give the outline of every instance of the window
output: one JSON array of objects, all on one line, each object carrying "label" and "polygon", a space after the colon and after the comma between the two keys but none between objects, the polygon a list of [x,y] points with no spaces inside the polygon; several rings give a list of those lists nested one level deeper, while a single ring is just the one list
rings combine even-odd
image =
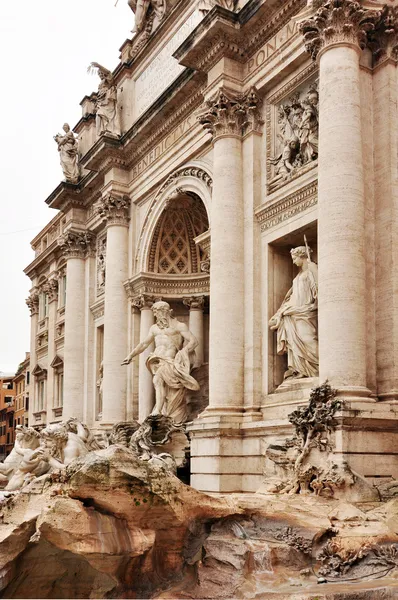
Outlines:
[{"label": "window", "polygon": [[47,294],[43,292],[43,293],[40,294],[39,305],[39,320],[43,319],[48,316],[48,294]]},{"label": "window", "polygon": [[7,396],[6,395],[4,399],[5,403],[6,404],[11,405],[13,400],[13,397]]},{"label": "window", "polygon": [[30,382],[30,371],[27,371],[26,378],[26,382],[28,386]]},{"label": "window", "polygon": [[55,404],[55,408],[59,408],[63,406],[63,402],[64,380],[64,375],[63,371],[57,371],[56,378],[56,391]]},{"label": "window", "polygon": [[29,397],[26,397],[25,406],[25,410],[28,411],[29,409]]},{"label": "window", "polygon": [[65,306],[66,302],[66,288],[67,282],[66,275],[64,275],[60,278],[59,283],[60,288],[59,291],[59,308],[61,308]]},{"label": "window", "polygon": [[45,380],[40,380],[38,386],[38,411],[43,411],[44,409],[45,388]]},{"label": "window", "polygon": [[17,422],[18,425],[22,424],[20,422],[20,417],[18,417]]}]

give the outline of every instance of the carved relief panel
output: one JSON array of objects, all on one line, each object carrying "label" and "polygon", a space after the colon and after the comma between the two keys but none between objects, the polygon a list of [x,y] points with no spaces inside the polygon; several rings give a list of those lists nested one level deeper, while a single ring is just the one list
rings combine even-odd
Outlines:
[{"label": "carved relief panel", "polygon": [[97,244],[97,251],[96,266],[97,280],[96,284],[97,296],[102,295],[105,291],[106,267],[106,234],[101,237],[98,237]]},{"label": "carved relief panel", "polygon": [[[266,110],[267,114],[267,191],[272,192],[317,165],[318,151],[318,131],[319,127],[318,108],[319,97],[317,81],[314,76],[310,81],[306,81],[294,88],[294,81],[284,87],[268,99]],[[309,71],[313,70],[312,65]]]}]

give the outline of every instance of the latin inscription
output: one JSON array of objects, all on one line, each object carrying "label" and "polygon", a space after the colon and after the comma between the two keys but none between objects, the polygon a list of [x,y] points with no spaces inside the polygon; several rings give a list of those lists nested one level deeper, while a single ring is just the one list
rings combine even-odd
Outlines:
[{"label": "latin inscription", "polygon": [[246,66],[246,76],[250,75],[270,59],[274,53],[278,50],[298,32],[297,23],[295,22],[290,22],[284,27],[260,49],[248,62]]},{"label": "latin inscription", "polygon": [[135,96],[136,114],[138,118],[181,73],[184,69],[172,55],[177,48],[181,45],[196,26],[200,22],[201,18],[199,11],[195,11],[181,27],[178,31],[135,81]]},{"label": "latin inscription", "polygon": [[164,138],[149,152],[133,167],[133,180],[134,180],[151,165],[156,161],[184,135],[196,124],[195,116],[190,115],[177,127],[168,135]]}]

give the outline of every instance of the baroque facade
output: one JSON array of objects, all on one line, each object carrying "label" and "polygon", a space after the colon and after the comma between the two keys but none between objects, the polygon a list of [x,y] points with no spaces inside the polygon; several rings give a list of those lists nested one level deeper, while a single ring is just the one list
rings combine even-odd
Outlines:
[{"label": "baroque facade", "polygon": [[201,388],[187,390],[187,428],[191,441],[191,484],[200,490],[214,492],[256,491],[262,483],[267,447],[285,439],[291,428],[286,416],[308,399],[311,387],[328,379],[341,400],[332,450],[365,478],[398,478],[398,462],[396,454],[398,317],[395,250],[397,185],[397,11],[376,0],[360,3],[350,0],[264,2],[197,2],[170,0],[159,8],[151,1],[145,14],[136,14],[136,36],[122,44],[120,62],[113,72],[94,62],[90,68],[101,77],[98,91],[82,98],[82,118],[73,129],[55,137],[65,178],[45,202],[58,213],[32,242],[35,258],[25,271],[33,285],[27,302],[31,312],[31,374],[29,424],[38,427],[75,417],[100,433],[120,421],[146,419],[155,405],[155,390],[147,362],[152,346],[145,347],[127,366],[122,363],[130,350],[146,339],[155,321],[152,306],[162,300],[169,304],[176,318],[197,338],[190,374]]}]

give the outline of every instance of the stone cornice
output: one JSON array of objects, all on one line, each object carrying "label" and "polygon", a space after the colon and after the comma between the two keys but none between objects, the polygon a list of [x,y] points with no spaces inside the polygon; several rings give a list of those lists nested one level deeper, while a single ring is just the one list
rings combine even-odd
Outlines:
[{"label": "stone cornice", "polygon": [[121,138],[112,137],[107,135],[102,135],[81,159],[81,165],[86,168],[95,171],[102,171],[112,167],[125,168],[125,160],[123,156],[123,150]]},{"label": "stone cornice", "polygon": [[306,5],[306,0],[289,0],[282,5],[275,0],[264,1],[258,0],[252,0],[238,13],[233,13],[221,7],[215,7],[189,36],[173,55],[182,64],[201,71],[207,72],[223,57],[228,57],[240,62],[244,62],[250,58],[258,48],[269,39]]},{"label": "stone cornice", "polygon": [[313,181],[299,190],[289,195],[268,203],[256,210],[255,214],[260,225],[262,233],[271,228],[317,204],[317,190],[318,188],[317,181]]},{"label": "stone cornice", "polygon": [[103,174],[92,171],[85,175],[77,184],[73,184],[65,182],[61,182],[57,187],[45,201],[51,208],[59,209],[64,212],[71,207],[84,207],[92,194],[93,189],[101,185]]},{"label": "stone cornice", "polygon": [[85,258],[89,255],[93,254],[95,250],[94,246],[95,236],[92,232],[87,231],[69,230],[59,238],[58,243],[61,252],[66,259],[73,258]]},{"label": "stone cornice", "polygon": [[381,11],[369,10],[354,0],[328,0],[319,6],[314,15],[302,21],[299,26],[303,36],[306,49],[315,60],[321,52],[332,45],[344,43],[363,49],[367,45],[368,34],[373,31],[380,18]]},{"label": "stone cornice", "polygon": [[130,211],[131,199],[126,195],[120,195],[113,192],[100,199],[96,205],[96,211],[98,215],[106,221],[107,225],[115,225],[128,226],[130,219]]},{"label": "stone cornice", "polygon": [[133,298],[143,295],[147,295],[165,299],[170,298],[180,298],[183,296],[188,297],[194,295],[209,295],[210,289],[210,278],[208,274],[189,275],[183,276],[163,275],[152,273],[141,273],[126,281],[124,285],[129,298]]}]

